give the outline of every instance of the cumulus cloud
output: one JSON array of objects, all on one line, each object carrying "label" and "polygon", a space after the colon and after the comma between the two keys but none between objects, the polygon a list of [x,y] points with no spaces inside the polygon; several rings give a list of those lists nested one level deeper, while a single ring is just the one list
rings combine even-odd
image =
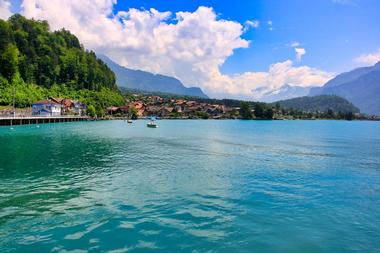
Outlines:
[{"label": "cumulus cloud", "polygon": [[318,86],[322,86],[329,80],[334,77],[334,74],[306,66],[295,67],[292,61],[288,60],[287,61],[271,64],[267,72],[248,72],[233,76],[223,75],[218,72],[213,73],[215,76],[209,82],[213,82],[212,86],[217,87],[216,91],[222,91],[226,88],[231,97],[240,98],[259,100],[264,97],[281,89],[284,85],[304,87]]},{"label": "cumulus cloud", "polygon": [[354,61],[360,63],[368,65],[373,65],[380,61],[380,47],[378,50],[372,53],[368,54],[364,54],[354,59]]},{"label": "cumulus cloud", "polygon": [[[329,73],[308,67],[294,67],[292,61],[287,61],[271,65],[268,72],[249,72],[233,76],[221,74],[220,68],[236,49],[249,47],[249,41],[241,38],[244,28],[239,22],[224,20],[217,16],[213,9],[208,7],[200,7],[193,12],[161,12],[154,9],[147,10],[131,9],[114,13],[113,6],[117,0],[83,0],[79,1],[61,0],[22,0],[22,14],[30,18],[42,19],[47,20],[53,30],[65,28],[77,35],[86,48],[105,54],[123,66],[173,76],[181,80],[185,85],[201,87],[209,95],[215,97],[229,97],[253,99],[260,99],[260,93],[275,89],[285,84],[301,86],[322,85],[333,76]],[[249,26],[259,25],[250,20]],[[268,26],[272,27],[273,22],[269,21]]]},{"label": "cumulus cloud", "polygon": [[0,19],[4,19],[5,20],[9,18],[12,14],[11,9],[11,2],[8,0],[0,0]]},{"label": "cumulus cloud", "polygon": [[296,57],[297,61],[301,61],[302,57],[302,56],[306,54],[306,52],[305,48],[301,48],[295,47],[297,48],[294,48],[296,55]]}]

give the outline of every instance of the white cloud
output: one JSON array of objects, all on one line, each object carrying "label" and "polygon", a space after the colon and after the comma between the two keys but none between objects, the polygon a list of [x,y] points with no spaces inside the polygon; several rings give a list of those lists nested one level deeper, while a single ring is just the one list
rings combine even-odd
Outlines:
[{"label": "white cloud", "polygon": [[301,43],[297,41],[294,41],[289,44],[291,48],[292,47],[298,47],[302,44]]},{"label": "white cloud", "polygon": [[8,0],[0,0],[0,19],[4,19],[5,20],[9,18],[12,14],[11,9],[11,2]]},{"label": "white cloud", "polygon": [[380,61],[380,47],[378,50],[372,53],[368,54],[364,54],[354,59],[354,61],[360,63],[369,65],[373,65]]},{"label": "white cloud", "polygon": [[306,54],[306,50],[304,48],[300,48],[296,47],[297,48],[294,48],[296,55],[296,57],[297,61],[301,61],[302,57],[302,56]]},{"label": "white cloud", "polygon": [[[112,9],[117,0],[83,0],[79,1],[61,0],[23,0],[22,13],[30,18],[43,19],[47,20],[53,30],[64,27],[74,33],[86,47],[100,53],[106,54],[118,63],[127,67],[173,76],[181,80],[185,85],[201,87],[208,95],[216,97],[230,97],[252,99],[259,99],[263,92],[267,92],[278,88],[285,84],[303,86],[323,85],[333,74],[305,66],[301,67],[294,67],[292,61],[287,61],[271,65],[268,72],[249,72],[233,76],[221,74],[220,68],[235,49],[249,47],[249,41],[240,38],[244,31],[243,26],[239,23],[221,19],[217,16],[212,8],[200,7],[194,12],[160,12],[154,9],[146,10],[131,9],[114,13]],[[268,20],[267,24],[271,27],[273,23]]]},{"label": "white cloud", "polygon": [[271,93],[275,92],[285,85],[305,87],[318,86],[322,86],[329,80],[334,77],[334,73],[330,73],[306,66],[294,67],[292,61],[289,60],[277,63],[270,65],[268,72],[248,72],[233,76],[223,75],[218,71],[213,71],[213,76],[206,85],[206,87],[210,87],[219,92],[214,92],[217,97],[223,97],[223,92],[228,93],[231,97],[240,98],[259,100]]},{"label": "white cloud", "polygon": [[260,21],[256,20],[248,20],[247,22],[246,20],[244,27],[244,31],[248,31],[251,28],[258,28],[260,25]]},{"label": "white cloud", "polygon": [[269,27],[268,29],[271,31],[273,31],[273,21],[269,20],[268,22],[267,20],[267,23]]}]

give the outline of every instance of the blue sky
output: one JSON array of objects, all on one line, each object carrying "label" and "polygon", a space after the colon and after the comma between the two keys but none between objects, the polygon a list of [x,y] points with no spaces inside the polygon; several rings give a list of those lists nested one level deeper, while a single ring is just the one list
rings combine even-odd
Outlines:
[{"label": "blue sky", "polygon": [[368,66],[380,61],[380,0],[246,0],[232,1],[210,0],[52,0],[0,0],[0,17],[5,19],[13,13],[19,12],[29,18],[47,20],[52,30],[66,28],[78,37],[85,48],[93,50],[97,53],[105,54],[119,64],[129,68],[143,70],[175,77],[182,81],[185,86],[199,86],[211,97],[222,98],[234,98],[265,101],[269,101],[274,98],[286,98],[286,94],[282,95],[286,87],[300,88],[305,95],[310,87],[321,86],[336,75],[359,66]]},{"label": "blue sky", "polygon": [[[177,0],[173,1],[161,0],[131,0],[129,1],[119,1],[115,7],[115,11],[124,10],[130,8],[154,8],[160,11],[188,11],[193,12],[200,6],[208,6],[213,8],[220,18],[237,21],[242,24],[248,20],[260,20],[260,28],[248,30],[242,37],[253,42],[248,49],[237,49],[232,57],[228,58],[226,62],[221,69],[223,73],[231,74],[254,70],[259,71],[265,71],[270,64],[295,57],[293,48],[288,45],[292,42],[299,42],[307,51],[301,63],[336,73],[349,70],[357,66],[353,59],[359,55],[371,53],[380,47],[380,0],[318,0],[314,1],[296,0],[287,1],[275,0],[244,0],[234,1],[200,0]],[[271,31],[265,22],[273,21],[273,30]]]}]

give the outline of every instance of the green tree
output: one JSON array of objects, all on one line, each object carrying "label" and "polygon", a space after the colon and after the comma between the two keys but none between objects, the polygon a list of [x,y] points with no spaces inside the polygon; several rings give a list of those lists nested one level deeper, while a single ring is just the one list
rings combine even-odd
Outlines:
[{"label": "green tree", "polygon": [[240,114],[242,118],[243,119],[248,120],[253,118],[252,113],[252,111],[251,106],[249,102],[241,102],[240,109]]},{"label": "green tree", "polygon": [[259,119],[265,118],[265,114],[264,112],[265,108],[264,108],[263,104],[259,103],[256,103],[254,109],[254,113],[256,118],[261,118]]},{"label": "green tree", "polygon": [[130,109],[131,119],[135,120],[138,119],[138,112],[136,108],[135,107],[131,107]]},{"label": "green tree", "polygon": [[11,44],[9,44],[1,55],[0,58],[0,64],[1,68],[0,69],[1,75],[5,77],[8,81],[11,81],[14,76],[18,71],[18,63],[19,53],[18,49],[15,45]]},{"label": "green tree", "polygon": [[96,111],[96,115],[99,117],[104,117],[105,115],[105,109],[101,106],[98,105],[95,107]]},{"label": "green tree", "polygon": [[349,112],[345,114],[345,119],[350,121],[354,119],[355,117],[353,113],[351,112]]},{"label": "green tree", "polygon": [[205,112],[198,112],[196,113],[197,117],[199,117],[201,119],[208,119],[209,117],[209,115]]},{"label": "green tree", "polygon": [[94,106],[93,105],[89,105],[87,108],[87,115],[89,115],[91,117],[96,117],[96,110]]},{"label": "green tree", "polygon": [[276,102],[275,107],[275,108],[278,112],[281,108],[281,106],[279,102]]}]

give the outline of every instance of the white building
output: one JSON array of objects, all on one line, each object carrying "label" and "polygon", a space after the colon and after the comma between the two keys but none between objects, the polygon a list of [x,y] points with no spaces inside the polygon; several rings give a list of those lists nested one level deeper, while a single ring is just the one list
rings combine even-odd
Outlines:
[{"label": "white building", "polygon": [[32,113],[33,115],[50,116],[60,116],[61,114],[62,109],[62,105],[57,103],[50,100],[41,100],[43,101],[38,101],[32,104]]}]

